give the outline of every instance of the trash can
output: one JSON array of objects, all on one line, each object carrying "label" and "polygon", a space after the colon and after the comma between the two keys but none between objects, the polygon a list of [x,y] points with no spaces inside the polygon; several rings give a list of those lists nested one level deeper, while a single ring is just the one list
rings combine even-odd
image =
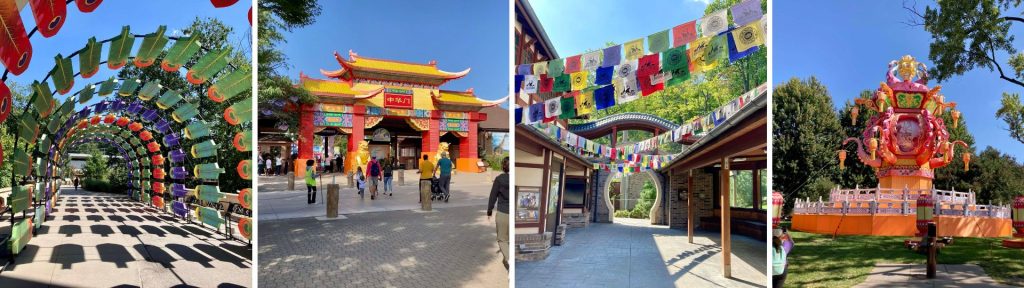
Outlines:
[{"label": "trash can", "polygon": [[326,212],[327,218],[337,218],[338,214],[339,200],[339,194],[340,186],[337,184],[327,184],[326,187],[327,191],[326,200]]}]

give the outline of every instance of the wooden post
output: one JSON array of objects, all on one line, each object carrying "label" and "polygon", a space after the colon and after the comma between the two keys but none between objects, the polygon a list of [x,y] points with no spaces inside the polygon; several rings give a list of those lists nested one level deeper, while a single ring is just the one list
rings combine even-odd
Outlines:
[{"label": "wooden post", "polygon": [[723,254],[723,276],[727,278],[731,278],[731,244],[730,193],[730,178],[729,157],[722,158],[720,175],[721,185],[720,184],[721,224],[720,235]]},{"label": "wooden post", "polygon": [[687,222],[688,242],[693,245],[694,222],[695,212],[694,214],[693,195],[693,169],[688,170],[687,197]]}]

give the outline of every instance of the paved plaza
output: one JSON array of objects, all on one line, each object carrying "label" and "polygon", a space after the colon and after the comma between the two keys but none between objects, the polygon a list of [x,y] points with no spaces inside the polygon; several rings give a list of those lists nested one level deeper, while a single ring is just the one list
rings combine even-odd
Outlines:
[{"label": "paved plaza", "polygon": [[251,286],[252,249],[246,243],[230,240],[193,224],[187,224],[138,202],[132,201],[122,195],[65,190],[54,212],[21,254],[0,273],[0,287],[228,287]]},{"label": "paved plaza", "polygon": [[1012,286],[1003,285],[988,276],[980,266],[968,264],[956,265],[948,264],[940,264],[936,266],[936,279],[926,279],[926,266],[922,264],[877,264],[872,270],[865,281],[855,286],[857,288],[885,287],[1008,287]]},{"label": "paved plaza", "polygon": [[[324,204],[324,185],[334,183],[340,185],[339,200],[339,213],[347,215],[361,213],[419,209],[418,173],[414,169],[394,172],[405,173],[405,185],[399,185],[396,175],[394,196],[382,196],[376,200],[370,200],[368,189],[365,197],[360,197],[354,188],[349,188],[346,176],[340,173],[323,174],[318,181],[317,205],[307,205],[307,193],[303,179],[296,179],[294,190],[288,190],[288,176],[260,176],[258,190],[258,206],[257,213],[260,221],[326,216],[326,208]],[[436,201],[431,205],[435,208],[459,207],[485,205],[494,179],[500,172],[489,171],[484,173],[457,173],[452,176],[451,197],[448,203]]]},{"label": "paved plaza", "polygon": [[564,245],[552,247],[549,257],[544,260],[534,262],[516,261],[516,287],[525,287],[766,287],[766,242],[734,234],[732,238],[732,278],[722,277],[722,259],[719,234],[695,231],[694,244],[689,244],[685,231],[650,225],[647,219],[615,218],[615,224],[591,223],[589,227],[568,229]]},{"label": "paved plaza", "polygon": [[349,214],[345,220],[319,221],[309,217],[271,221],[259,221],[259,287],[508,287],[508,275],[502,264],[496,241],[494,222],[487,221],[485,205],[437,208],[432,212],[418,212],[410,210]]}]

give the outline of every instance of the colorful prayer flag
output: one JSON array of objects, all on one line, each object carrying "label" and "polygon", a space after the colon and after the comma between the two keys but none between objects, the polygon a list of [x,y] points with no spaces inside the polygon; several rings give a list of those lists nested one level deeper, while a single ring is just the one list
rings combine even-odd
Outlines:
[{"label": "colorful prayer flag", "polygon": [[664,31],[657,32],[648,36],[648,49],[650,53],[661,53],[669,48],[669,30],[662,30]]},{"label": "colorful prayer flag", "polygon": [[726,8],[707,15],[700,19],[701,28],[703,37],[708,37],[717,35],[722,32],[724,32],[728,27],[727,12]]},{"label": "colorful prayer flag", "polygon": [[606,85],[610,84],[614,74],[615,67],[608,66],[606,67],[600,67],[596,69],[595,84],[598,85]]},{"label": "colorful prayer flag", "polygon": [[730,33],[728,38],[729,42],[729,59],[730,63],[735,62],[752,54],[759,51],[760,46],[755,46],[745,51],[737,51],[736,42],[732,33]]},{"label": "colorful prayer flag", "polygon": [[594,91],[594,99],[597,110],[602,110],[610,107],[615,105],[615,92],[614,87],[609,85],[599,88]]},{"label": "colorful prayer flag", "polygon": [[532,65],[530,64],[522,64],[518,66],[517,71],[517,75],[530,75],[532,72]]},{"label": "colorful prayer flag", "polygon": [[694,42],[694,44],[691,49],[690,59],[694,64],[693,71],[706,71],[712,69],[717,66],[718,59],[724,58],[727,47],[726,38],[720,37],[702,37]]},{"label": "colorful prayer flag", "polygon": [[544,117],[544,102],[539,102],[533,104],[528,107],[528,111],[529,115],[527,123],[534,123],[542,121]]},{"label": "colorful prayer flag", "polygon": [[746,0],[731,7],[733,22],[739,26],[745,25],[760,19],[763,15],[761,7],[761,0]]},{"label": "colorful prayer flag", "polygon": [[669,86],[673,86],[686,81],[689,77],[689,60],[687,55],[685,46],[682,46],[673,48],[663,53],[663,60],[664,62],[662,70],[668,73],[672,77],[665,83]]},{"label": "colorful prayer flag", "polygon": [[581,55],[574,55],[576,56],[572,56],[565,59],[565,66],[564,73],[573,73],[577,72],[581,70]]},{"label": "colorful prayer flag", "polygon": [[614,65],[619,65],[622,56],[621,53],[622,45],[615,45],[615,46],[604,48],[603,53],[604,58],[603,61],[602,66],[607,67],[616,66]]},{"label": "colorful prayer flag", "polygon": [[553,92],[566,92],[571,90],[571,76],[568,74],[562,74],[554,79]]},{"label": "colorful prayer flag", "polygon": [[616,68],[615,77],[620,78],[629,78],[635,76],[638,65],[638,60],[633,60],[629,61],[626,61],[620,64]]},{"label": "colorful prayer flag", "polygon": [[673,38],[673,47],[677,47],[682,46],[689,43],[693,41],[697,38],[696,27],[696,21],[694,20],[674,27],[672,30]]},{"label": "colorful prayer flag", "polygon": [[551,99],[545,100],[544,104],[545,108],[544,117],[549,118],[557,117],[562,111],[561,106],[561,97],[557,97]]},{"label": "colorful prayer flag", "polygon": [[559,116],[559,119],[567,119],[572,118],[576,116],[575,107],[575,97],[570,95],[569,97],[563,97],[560,99],[561,103],[561,108],[562,110]]},{"label": "colorful prayer flag", "polygon": [[542,74],[540,77],[538,85],[538,89],[539,93],[548,93],[552,92],[554,83],[554,79],[549,77],[547,77],[547,75]]},{"label": "colorful prayer flag", "polygon": [[523,82],[523,88],[522,88],[524,92],[533,94],[537,93],[538,89],[538,80],[537,76],[533,75],[525,75],[525,78]]},{"label": "colorful prayer flag", "polygon": [[664,83],[653,84],[651,79],[653,75],[642,75],[638,74],[637,79],[639,86],[643,96],[648,96],[653,93],[664,89]]},{"label": "colorful prayer flag", "polygon": [[617,103],[622,104],[635,100],[639,97],[638,90],[635,77],[630,77],[628,78],[617,78],[613,80],[615,89],[615,95]]},{"label": "colorful prayer flag", "polygon": [[761,29],[761,24],[756,21],[755,22],[745,25],[733,30],[730,34],[735,42],[737,52],[742,52],[748,50],[752,47],[756,47],[764,42]]},{"label": "colorful prayer flag", "polygon": [[633,40],[625,43],[623,46],[626,60],[635,60],[640,58],[643,54],[644,49],[643,44],[644,38],[638,38],[640,39]]},{"label": "colorful prayer flag", "polygon": [[548,74],[548,63],[549,62],[545,61],[544,62],[540,62],[536,63],[533,64],[533,75],[537,75]]},{"label": "colorful prayer flag", "polygon": [[515,75],[514,78],[514,82],[515,82],[514,86],[515,90],[514,88],[515,93],[519,93],[521,89],[523,83],[525,79],[525,76],[523,75]]},{"label": "colorful prayer flag", "polygon": [[521,107],[516,107],[515,110],[514,114],[515,116],[515,124],[521,124],[523,121],[523,115],[524,109]]},{"label": "colorful prayer flag", "polygon": [[650,54],[646,55],[639,59],[639,65],[636,72],[639,80],[639,76],[649,76],[658,73],[660,70],[660,59],[659,54]]},{"label": "colorful prayer flag", "polygon": [[574,91],[578,91],[584,89],[588,87],[588,71],[580,71],[571,74],[571,89]]},{"label": "colorful prayer flag", "polygon": [[601,58],[602,54],[602,49],[597,51],[590,52],[582,55],[581,60],[581,66],[582,64],[581,70],[588,71],[593,71],[597,68],[602,64]]},{"label": "colorful prayer flag", "polygon": [[595,106],[593,96],[593,91],[582,91],[576,98],[576,112],[577,116],[581,116],[589,114],[595,111]]},{"label": "colorful prayer flag", "polygon": [[549,77],[555,78],[562,75],[564,72],[564,59],[560,59],[550,60],[548,62],[548,71]]}]

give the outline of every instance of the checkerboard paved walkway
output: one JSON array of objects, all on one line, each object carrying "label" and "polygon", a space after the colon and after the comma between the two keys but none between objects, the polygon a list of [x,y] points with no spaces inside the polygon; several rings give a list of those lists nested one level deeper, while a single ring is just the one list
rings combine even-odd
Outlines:
[{"label": "checkerboard paved walkway", "polygon": [[[86,192],[76,192],[65,189],[62,197],[51,216],[27,246],[26,250],[0,273],[0,287],[170,287],[174,286],[217,287],[251,286],[252,249],[247,244],[232,240],[192,224],[188,224],[120,195]],[[10,221],[5,217],[1,221]]]}]

